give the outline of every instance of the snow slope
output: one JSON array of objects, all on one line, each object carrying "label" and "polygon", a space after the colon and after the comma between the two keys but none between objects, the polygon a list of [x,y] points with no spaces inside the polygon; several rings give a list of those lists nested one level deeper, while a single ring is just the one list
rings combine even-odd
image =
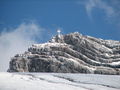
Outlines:
[{"label": "snow slope", "polygon": [[77,74],[59,73],[7,73],[3,72],[5,73],[0,73],[0,90],[120,90],[120,76],[116,75],[105,75],[83,74]]}]

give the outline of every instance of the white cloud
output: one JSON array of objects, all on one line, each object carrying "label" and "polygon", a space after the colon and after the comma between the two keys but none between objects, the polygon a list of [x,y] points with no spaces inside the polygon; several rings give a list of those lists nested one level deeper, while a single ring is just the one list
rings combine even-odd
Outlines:
[{"label": "white cloud", "polygon": [[85,7],[88,15],[91,19],[92,17],[92,10],[93,12],[95,8],[97,8],[103,10],[103,11],[105,14],[107,18],[114,16],[115,12],[113,7],[109,5],[105,2],[102,0],[86,0],[86,2],[84,2]]},{"label": "white cloud", "polygon": [[15,29],[11,30],[11,32],[2,32],[2,34],[0,36],[0,71],[6,71],[8,69],[10,58],[14,56],[14,55],[18,53],[23,53],[26,49],[27,51],[28,46],[29,46],[34,43],[37,43],[35,39],[37,38],[41,38],[43,36],[41,36],[44,30],[44,29],[40,27],[37,24],[31,23],[28,24],[24,23],[22,24]]},{"label": "white cloud", "polygon": [[85,7],[87,13],[90,19],[92,19],[92,13],[93,13],[95,9],[99,9],[103,11],[108,21],[111,17],[111,19],[116,16],[115,8],[112,6],[108,4],[109,3],[104,1],[106,0],[84,0],[84,2],[82,3]]}]

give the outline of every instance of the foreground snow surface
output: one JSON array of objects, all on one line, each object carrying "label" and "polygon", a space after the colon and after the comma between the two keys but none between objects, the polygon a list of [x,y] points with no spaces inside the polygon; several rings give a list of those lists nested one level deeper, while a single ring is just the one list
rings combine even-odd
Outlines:
[{"label": "foreground snow surface", "polygon": [[0,90],[120,90],[120,76],[116,75],[105,75],[87,74],[77,74],[59,73],[11,73],[3,72],[1,73],[0,74]]}]

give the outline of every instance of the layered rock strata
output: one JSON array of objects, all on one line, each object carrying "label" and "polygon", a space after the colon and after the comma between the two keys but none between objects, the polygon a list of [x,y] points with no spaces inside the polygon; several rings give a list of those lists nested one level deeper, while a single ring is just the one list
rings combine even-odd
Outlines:
[{"label": "layered rock strata", "polygon": [[79,34],[78,32],[74,32],[76,33],[72,33],[64,35],[57,35],[50,40],[49,42],[41,44],[35,44],[28,48],[28,49],[29,50],[22,54],[17,54],[11,59],[10,64],[8,71],[11,72],[49,72],[68,73],[86,73],[105,74],[120,74],[120,41],[109,40],[105,40]]}]

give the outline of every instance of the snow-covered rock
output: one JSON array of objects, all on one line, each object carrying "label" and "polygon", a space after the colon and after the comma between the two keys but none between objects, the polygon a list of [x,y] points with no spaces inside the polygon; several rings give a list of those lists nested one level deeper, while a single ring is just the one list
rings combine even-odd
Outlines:
[{"label": "snow-covered rock", "polygon": [[35,44],[28,48],[28,49],[29,50],[22,54],[18,54],[13,57],[10,62],[9,72],[48,72],[75,73],[86,73],[105,74],[120,74],[120,43],[119,41],[109,40],[105,40],[96,38],[89,36],[84,36],[80,34],[77,32],[74,33],[67,34],[65,35],[61,35],[60,37],[57,35],[54,37],[48,42],[41,44]]}]

